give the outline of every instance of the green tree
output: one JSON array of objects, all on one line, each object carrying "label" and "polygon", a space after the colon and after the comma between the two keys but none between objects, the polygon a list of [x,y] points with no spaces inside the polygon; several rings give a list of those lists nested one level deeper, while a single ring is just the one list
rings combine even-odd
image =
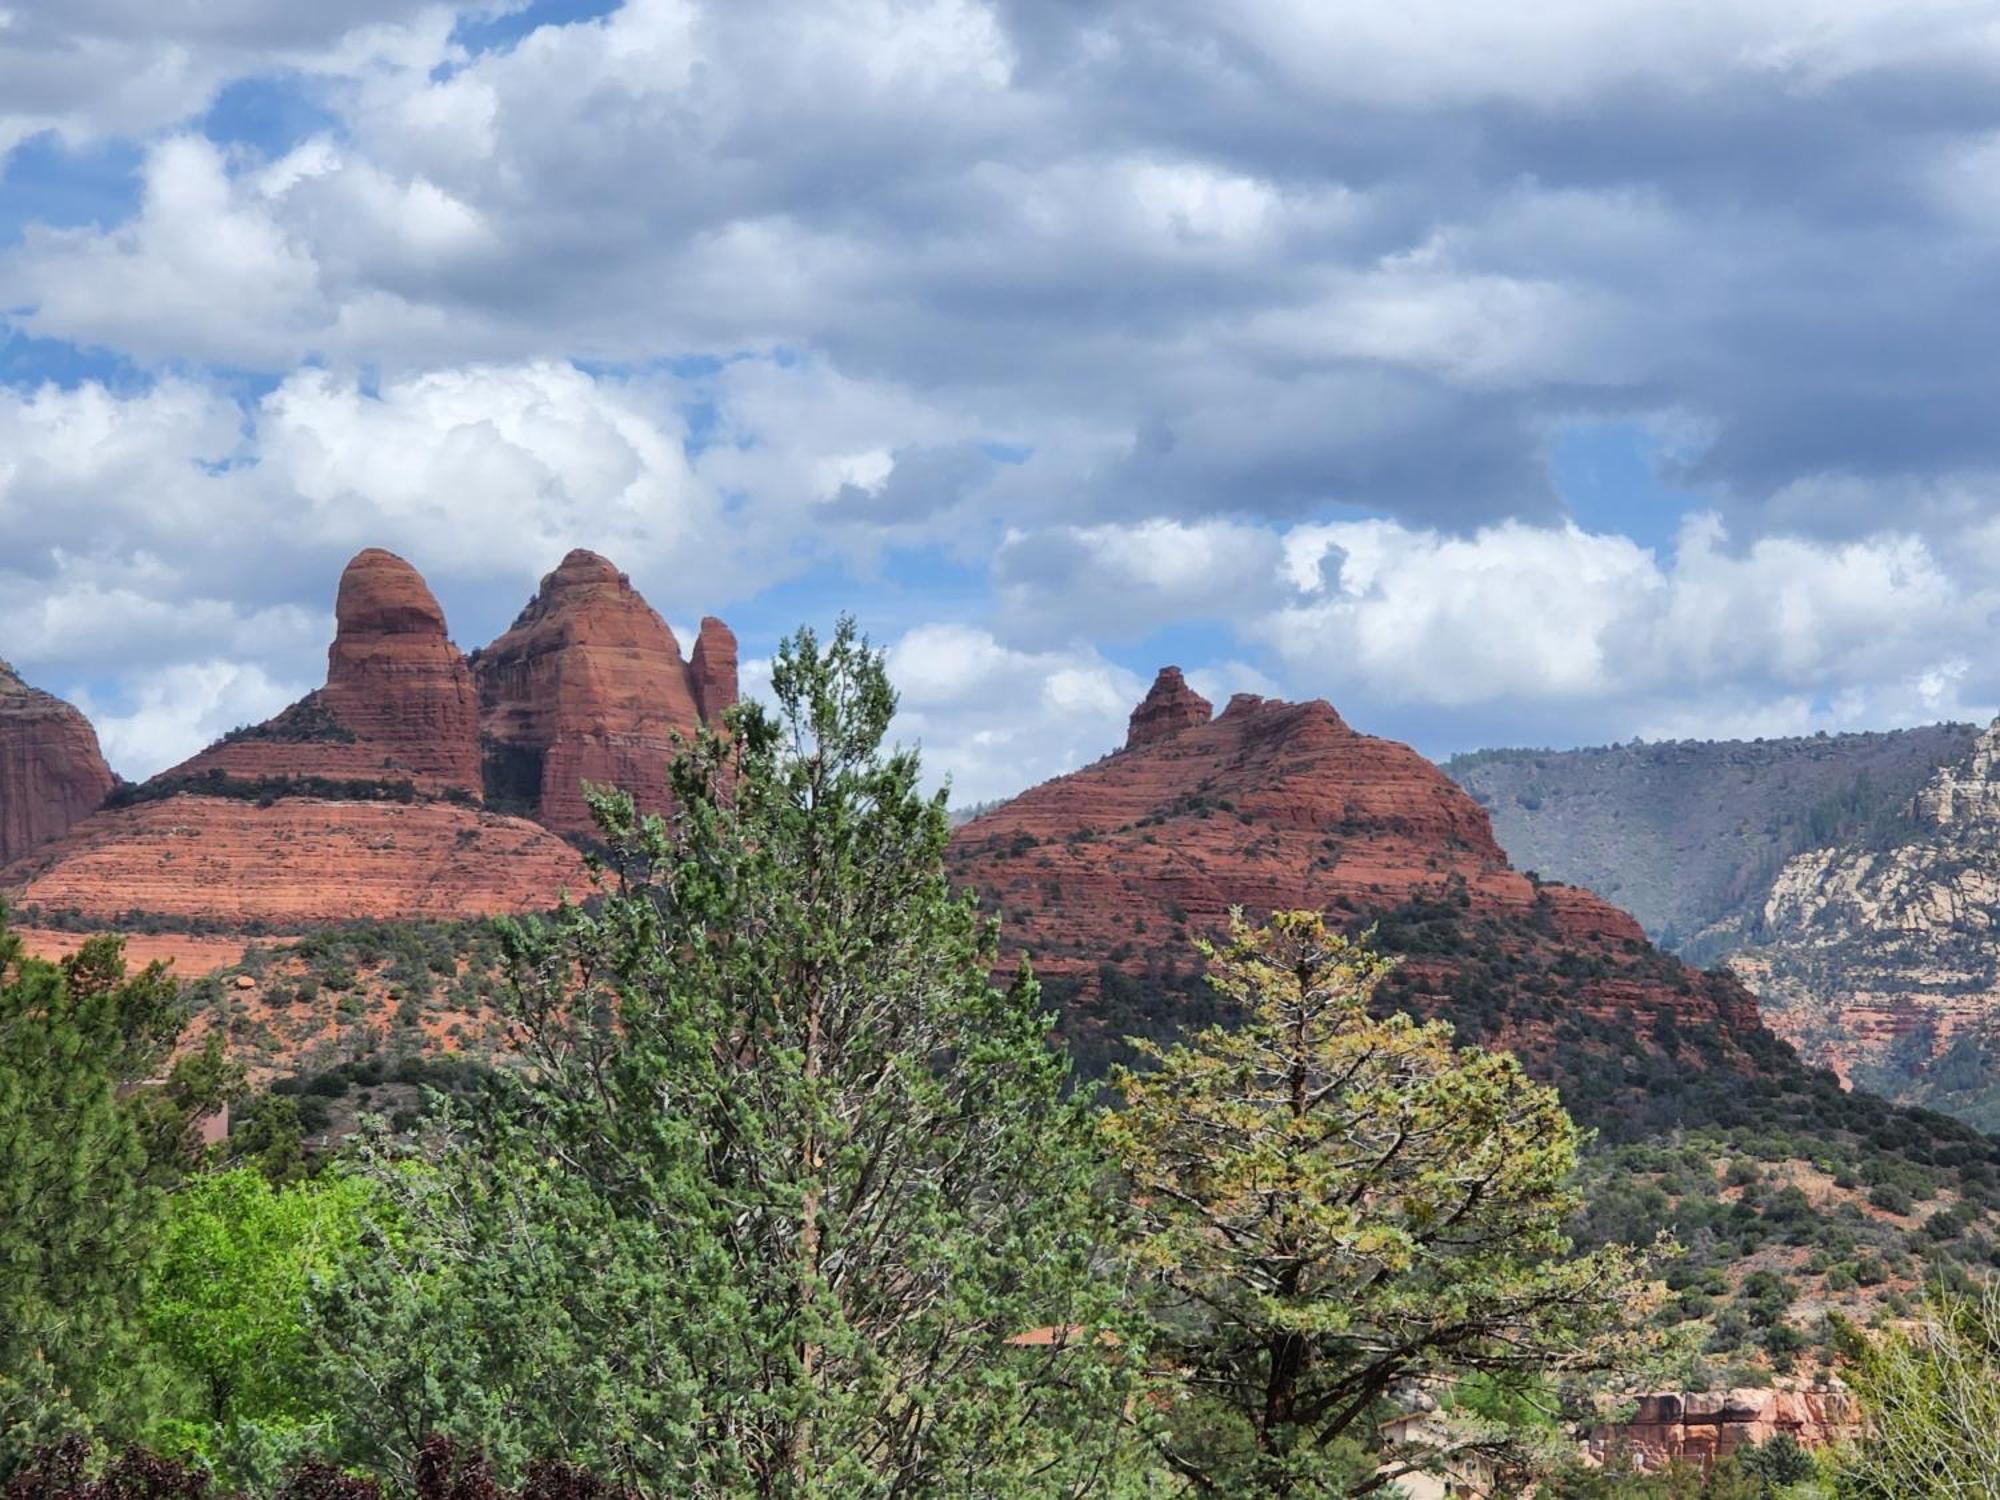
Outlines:
[{"label": "green tree", "polygon": [[1479,1372],[1580,1371],[1629,1357],[1641,1341],[1631,1322],[1657,1298],[1623,1246],[1573,1258],[1562,1227],[1580,1206],[1570,1183],[1581,1139],[1551,1090],[1530,1083],[1511,1056],[1454,1048],[1446,1025],[1370,1016],[1369,999],[1391,962],[1329,930],[1316,912],[1281,912],[1259,928],[1234,915],[1227,947],[1206,946],[1211,984],[1247,1017],[1240,1029],[1207,1028],[1172,1046],[1135,1042],[1151,1068],[1114,1074],[1126,1107],[1104,1117],[1103,1132],[1128,1173],[1140,1228],[1128,1250],[1154,1307],[1153,1347],[1180,1390],[1157,1436],[1165,1462],[1205,1494],[1357,1494],[1383,1488],[1405,1467],[1509,1453],[1516,1436],[1505,1423],[1470,1419],[1404,1441],[1385,1429],[1398,1388]]},{"label": "green tree", "polygon": [[311,1295],[346,1268],[356,1252],[370,1189],[365,1179],[334,1173],[276,1188],[256,1170],[247,1167],[199,1176],[169,1200],[158,1235],[159,1253],[147,1279],[142,1313],[149,1336],[186,1393],[182,1414],[160,1425],[152,1436],[164,1449],[195,1452],[241,1479],[267,1478],[311,1439],[325,1442],[324,1392],[313,1371],[308,1318]]},{"label": "green tree", "polygon": [[1988,1279],[1969,1292],[1938,1285],[1928,1294],[1921,1319],[1871,1338],[1847,1325],[1840,1335],[1852,1362],[1848,1377],[1868,1416],[1867,1432],[1853,1451],[1841,1477],[1840,1493],[1873,1500],[1907,1496],[2000,1497],[2000,1279]]},{"label": "green tree", "polygon": [[117,940],[95,937],[58,964],[28,957],[0,906],[0,1471],[41,1442],[75,1430],[131,1437],[149,1414],[157,1394],[146,1374],[137,1308],[161,1193],[182,1176],[197,1154],[196,1121],[219,1103],[235,1080],[214,1045],[167,1066],[186,1019],[178,986],[160,965],[128,975]]},{"label": "green tree", "polygon": [[405,1234],[329,1312],[330,1335],[368,1391],[390,1393],[395,1415],[364,1435],[402,1447],[439,1428],[500,1446],[502,1462],[541,1446],[677,1494],[832,1496],[1102,1492],[1133,1346],[1114,1332],[1115,1286],[1093,1259],[1108,1233],[1104,1174],[1087,1101],[1075,1097],[1030,975],[996,988],[996,931],[945,878],[946,802],[921,792],[916,754],[884,747],[895,702],[881,659],[845,620],[828,643],[803,630],[776,653],[771,710],[745,703],[674,765],[672,820],[637,817],[628,796],[595,797],[610,856],[600,904],[512,934],[518,1026],[526,1060],[519,1097],[423,1170],[384,1168]]}]

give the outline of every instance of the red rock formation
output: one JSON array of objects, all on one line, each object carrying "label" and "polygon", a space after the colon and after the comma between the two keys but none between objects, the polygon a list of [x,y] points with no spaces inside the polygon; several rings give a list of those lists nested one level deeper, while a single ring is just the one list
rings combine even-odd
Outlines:
[{"label": "red rock formation", "polygon": [[93,728],[80,712],[58,698],[27,686],[6,662],[0,660],[0,866],[60,836],[101,804],[118,781],[103,759]]},{"label": "red rock formation", "polygon": [[1188,686],[1178,665],[1161,668],[1146,697],[1135,709],[1130,717],[1126,748],[1131,749],[1171,737],[1186,729],[1208,724],[1213,711],[1212,704]]},{"label": "red rock formation", "polygon": [[[1003,916],[1003,943],[1028,950],[1054,992],[1074,991],[1079,1024],[1129,1032],[1192,992],[1191,937],[1218,931],[1235,905],[1255,916],[1280,908],[1321,908],[1360,926],[1383,917],[1383,943],[1410,950],[1396,981],[1398,1004],[1452,1011],[1476,1039],[1503,1039],[1534,1061],[1588,1016],[1603,1024],[1593,1046],[1629,1027],[1633,1045],[1676,1053],[1675,1034],[1714,1026],[1725,1040],[1763,1034],[1749,993],[1729,980],[1695,974],[1649,947],[1636,921],[1583,889],[1543,884],[1512,869],[1492,836],[1486,813],[1430,762],[1402,744],[1355,733],[1326,702],[1292,704],[1239,695],[1216,720],[1199,719],[1177,675],[1164,673],[1135,719],[1132,745],[1082,770],[1041,785],[958,828],[952,843],[953,870]],[[1126,975],[1119,995],[1105,996],[1107,972]]]},{"label": "red rock formation", "polygon": [[568,844],[537,824],[446,802],[392,803],[285,797],[265,806],[249,800],[183,794],[97,813],[49,848],[0,872],[0,890],[20,904],[80,912],[88,919],[112,924],[130,912],[198,918],[231,927],[259,923],[280,930],[365,918],[399,919],[464,917],[552,907],[562,887],[581,893],[586,875],[580,858]]},{"label": "red rock formation", "polygon": [[1709,1469],[1718,1458],[1745,1447],[1764,1444],[1782,1432],[1810,1449],[1859,1437],[1862,1425],[1858,1403],[1844,1389],[1820,1387],[1799,1392],[1751,1388],[1706,1392],[1641,1395],[1629,1420],[1598,1425],[1587,1434],[1588,1451],[1600,1461],[1622,1452],[1640,1469],[1656,1471],[1678,1461]]},{"label": "red rock formation", "polygon": [[340,582],[327,685],[264,724],[229,737],[79,823],[60,840],[0,871],[0,890],[22,905],[74,910],[106,923],[133,912],[284,929],[361,918],[456,917],[547,907],[564,885],[580,889],[584,872],[575,850],[536,823],[481,812],[477,699],[467,664],[448,639],[441,610],[415,570],[394,555],[371,548],[350,562]]},{"label": "red rock formation", "polygon": [[614,566],[595,553],[576,549],[542,582],[539,590],[508,631],[472,658],[484,732],[488,794],[494,804],[531,811],[542,823],[564,832],[589,833],[594,828],[581,790],[584,782],[631,790],[644,811],[664,808],[675,741],[735,698],[734,640],[720,621],[704,621],[693,667],[684,662],[672,631]]},{"label": "red rock formation", "polygon": [[702,619],[690,664],[695,701],[704,722],[716,726],[725,711],[736,703],[738,698],[738,650],[736,638],[727,625],[719,619],[709,616]]},{"label": "red rock formation", "polygon": [[327,685],[264,724],[229,737],[165,775],[183,778],[218,772],[233,778],[320,778],[339,781],[409,781],[426,792],[455,790],[476,796],[481,790],[477,699],[466,662],[449,639],[442,611],[420,575],[404,560],[379,548],[358,553],[343,572],[336,598],[336,636],[330,648]]}]

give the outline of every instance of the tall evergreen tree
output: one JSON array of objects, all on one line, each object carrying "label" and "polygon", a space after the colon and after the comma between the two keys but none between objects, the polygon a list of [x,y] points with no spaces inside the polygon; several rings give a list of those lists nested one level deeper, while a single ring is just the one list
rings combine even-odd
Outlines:
[{"label": "tall evergreen tree", "polygon": [[159,964],[128,975],[117,939],[95,937],[58,964],[28,957],[0,905],[0,1473],[48,1438],[93,1429],[117,1438],[136,1435],[149,1413],[137,1304],[161,1193],[182,1176],[196,1155],[196,1119],[219,1102],[233,1080],[214,1047],[167,1066],[186,1019],[178,986]]},{"label": "tall evergreen tree", "polygon": [[1530,1083],[1512,1056],[1453,1048],[1447,1025],[1371,1016],[1368,999],[1392,962],[1329,930],[1317,912],[1280,912],[1259,928],[1234,915],[1228,945],[1206,949],[1211,983],[1246,1016],[1240,1029],[1207,1028],[1172,1046],[1137,1042],[1152,1068],[1114,1076],[1126,1108],[1104,1116],[1104,1133],[1127,1171],[1140,1225],[1129,1252],[1155,1307],[1155,1353],[1181,1392],[1157,1431],[1163,1458],[1201,1494],[1330,1495],[1373,1493],[1407,1468],[1506,1455],[1513,1442],[1504,1425],[1463,1420],[1452,1430],[1400,1435],[1388,1423],[1404,1409],[1392,1398],[1475,1371],[1524,1372],[1594,1368],[1630,1352],[1627,1316],[1648,1298],[1633,1254],[1619,1247],[1572,1259],[1563,1226],[1580,1205],[1569,1184],[1581,1139],[1552,1090]]},{"label": "tall evergreen tree", "polygon": [[[1071,1090],[1030,975],[996,988],[996,932],[945,876],[946,803],[921,791],[916,754],[884,748],[895,703],[881,659],[845,620],[828,643],[803,630],[779,648],[771,676],[775,711],[745,703],[676,763],[672,818],[638,818],[627,796],[594,799],[610,852],[601,903],[514,936],[521,1047],[530,1064],[519,1100],[434,1173],[403,1174],[404,1243],[385,1242],[378,1299],[362,1288],[333,1319],[340,1345],[371,1368],[369,1389],[398,1391],[404,1442],[451,1422],[446,1386],[480,1417],[464,1435],[490,1443],[497,1428],[632,1475],[674,1494],[748,1493],[780,1497],[1103,1492],[1131,1346],[1112,1334],[1113,1288],[1093,1262],[1107,1227],[1091,1111]],[[389,1370],[382,1351],[415,1347],[394,1329],[465,1323],[498,1305],[520,1328],[502,1341],[485,1329]]]}]

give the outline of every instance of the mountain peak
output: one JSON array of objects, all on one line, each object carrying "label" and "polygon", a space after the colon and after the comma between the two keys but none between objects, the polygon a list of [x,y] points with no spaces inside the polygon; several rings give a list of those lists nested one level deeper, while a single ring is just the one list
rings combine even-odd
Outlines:
[{"label": "mountain peak", "polygon": [[1126,744],[1128,749],[1170,738],[1187,729],[1207,724],[1214,713],[1212,704],[1188,686],[1179,666],[1169,665],[1161,668],[1145,698],[1134,710],[1130,719]]}]

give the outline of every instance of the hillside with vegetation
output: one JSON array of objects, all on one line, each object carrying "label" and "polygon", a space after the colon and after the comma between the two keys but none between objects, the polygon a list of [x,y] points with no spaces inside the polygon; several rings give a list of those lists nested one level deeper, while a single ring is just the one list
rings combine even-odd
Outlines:
[{"label": "hillside with vegetation", "polygon": [[1517,867],[1588,888],[1632,913],[1656,942],[1700,967],[1712,964],[1756,934],[1765,900],[1786,860],[1804,851],[1836,845],[1878,848],[1907,832],[1911,800],[1936,769],[1963,756],[1974,742],[1975,726],[1953,723],[1886,732],[1715,742],[1685,740],[1564,750],[1489,749],[1454,756],[1442,768],[1488,811],[1495,836]]}]

